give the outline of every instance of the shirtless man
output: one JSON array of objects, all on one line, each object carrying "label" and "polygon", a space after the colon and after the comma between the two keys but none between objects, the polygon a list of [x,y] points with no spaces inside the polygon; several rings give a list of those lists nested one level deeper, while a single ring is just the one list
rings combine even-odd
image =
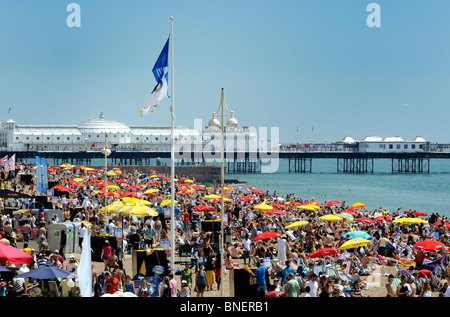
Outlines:
[{"label": "shirtless man", "polygon": [[388,278],[388,280],[386,284],[385,285],[387,293],[388,294],[392,295],[392,297],[396,297],[396,290],[393,285],[394,275],[390,274]]}]

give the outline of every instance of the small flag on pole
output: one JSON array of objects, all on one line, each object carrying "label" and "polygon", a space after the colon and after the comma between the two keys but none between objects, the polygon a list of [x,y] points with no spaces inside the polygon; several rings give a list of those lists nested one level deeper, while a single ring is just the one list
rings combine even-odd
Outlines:
[{"label": "small flag on pole", "polygon": [[153,68],[153,73],[157,83],[151,94],[145,102],[140,111],[141,117],[148,114],[149,112],[153,112],[159,104],[161,102],[168,96],[168,69],[169,41],[170,37],[169,37],[155,64]]}]

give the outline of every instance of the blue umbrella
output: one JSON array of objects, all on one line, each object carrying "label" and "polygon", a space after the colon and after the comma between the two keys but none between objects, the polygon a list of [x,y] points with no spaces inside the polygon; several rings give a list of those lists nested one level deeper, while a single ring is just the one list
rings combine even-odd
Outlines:
[{"label": "blue umbrella", "polygon": [[351,231],[346,233],[341,237],[353,239],[356,238],[360,238],[368,240],[372,240],[373,238],[367,232],[363,231]]},{"label": "blue umbrella", "polygon": [[68,271],[61,269],[51,265],[47,266],[46,264],[46,266],[42,266],[25,273],[15,276],[18,278],[27,278],[44,279],[48,279],[65,278],[69,277],[72,273]]},{"label": "blue umbrella", "polygon": [[0,272],[10,272],[10,270],[2,266],[0,266]]}]

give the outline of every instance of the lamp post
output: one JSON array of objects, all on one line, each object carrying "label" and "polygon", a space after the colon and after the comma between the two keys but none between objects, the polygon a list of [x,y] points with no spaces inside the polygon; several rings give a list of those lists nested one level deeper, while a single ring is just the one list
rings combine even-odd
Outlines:
[{"label": "lamp post", "polygon": [[104,179],[105,187],[105,207],[104,205],[105,211],[105,218],[107,215],[107,157],[111,154],[111,150],[107,148],[107,134],[105,131],[105,143],[103,148],[101,152],[105,157],[105,168],[104,175],[105,181]]},{"label": "lamp post", "polygon": [[[213,116],[208,125],[211,128],[221,128],[221,142],[222,146],[221,151],[221,205],[220,228],[220,243],[219,247],[220,257],[220,268],[221,276],[223,276],[223,266],[224,260],[223,256],[224,236],[224,171],[224,162],[225,140],[225,136],[224,119],[226,115],[230,117],[227,121],[227,126],[231,128],[235,128],[238,124],[236,119],[234,117],[234,113],[227,108],[225,103],[224,94],[224,90],[222,87],[221,92],[221,96],[220,105],[217,111],[213,112]],[[222,112],[218,115],[221,119],[220,123],[216,117],[219,110]],[[223,284],[221,287],[221,297],[223,297]],[[224,114],[225,108],[228,112],[228,114]]]}]

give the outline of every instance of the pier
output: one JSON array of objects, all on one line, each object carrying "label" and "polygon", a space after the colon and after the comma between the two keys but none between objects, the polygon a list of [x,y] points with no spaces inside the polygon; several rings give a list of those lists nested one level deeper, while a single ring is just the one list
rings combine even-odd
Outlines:
[{"label": "pier", "polygon": [[[391,173],[430,173],[431,159],[450,159],[450,144],[429,144],[426,148],[414,152],[397,151],[363,152],[359,147],[339,144],[321,144],[293,146],[282,145],[277,149],[271,150],[237,151],[224,151],[226,174],[241,173],[261,173],[263,164],[276,159],[287,160],[289,172],[296,173],[313,173],[314,159],[336,159],[336,172],[341,173],[374,173],[375,160],[391,160]],[[16,158],[18,162],[26,160],[31,161],[37,156],[44,157],[55,166],[67,162],[74,165],[93,165],[93,159],[104,159],[104,155],[99,151],[92,151],[86,150],[77,152],[67,151],[1,151],[0,156],[16,154]],[[108,164],[125,166],[130,165],[139,166],[158,165],[162,159],[170,159],[171,153],[168,149],[153,150],[131,149],[124,150],[111,148],[112,152],[108,159]],[[175,162],[176,166],[193,165],[220,165],[220,151],[213,150],[211,151],[189,151],[185,152],[175,151]]]}]

